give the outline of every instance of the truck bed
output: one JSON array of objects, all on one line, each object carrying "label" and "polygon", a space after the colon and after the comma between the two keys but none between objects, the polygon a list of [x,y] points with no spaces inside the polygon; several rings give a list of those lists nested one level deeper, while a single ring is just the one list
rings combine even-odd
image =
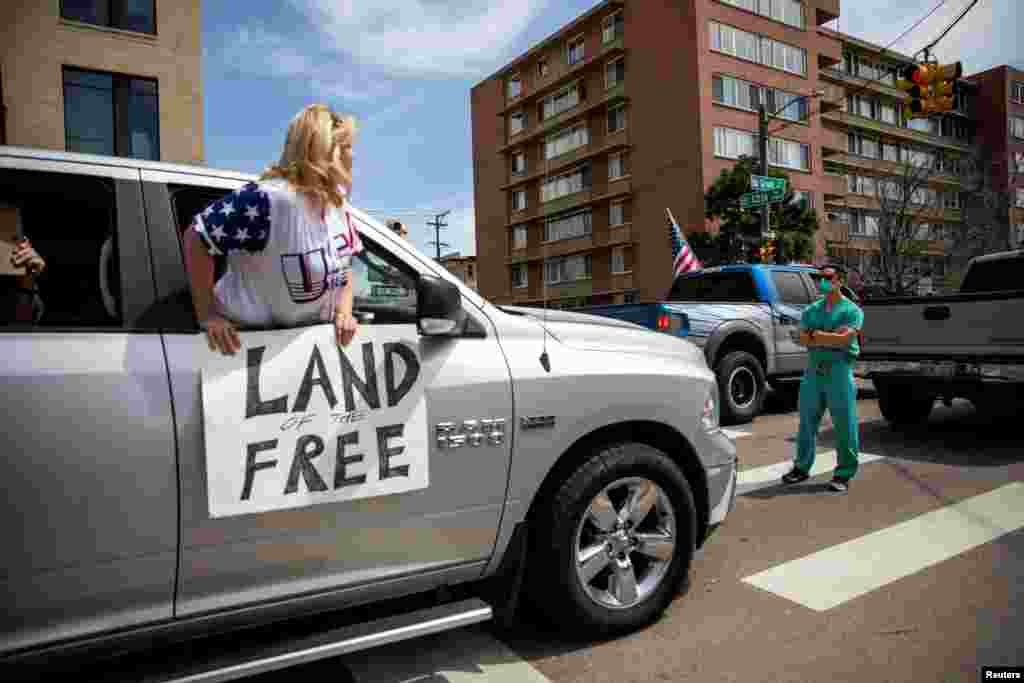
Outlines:
[{"label": "truck bed", "polygon": [[862,360],[937,359],[998,362],[1018,361],[1024,357],[1024,290],[1001,292],[868,300],[863,304],[864,318]]}]

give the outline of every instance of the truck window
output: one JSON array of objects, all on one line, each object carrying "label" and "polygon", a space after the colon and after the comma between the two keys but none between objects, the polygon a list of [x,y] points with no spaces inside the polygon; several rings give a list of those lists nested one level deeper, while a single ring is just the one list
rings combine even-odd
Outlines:
[{"label": "truck window", "polygon": [[961,293],[977,293],[1021,289],[1019,282],[1021,269],[1024,264],[1024,255],[1017,256],[982,262],[976,262],[971,265],[960,288]]},{"label": "truck window", "polygon": [[728,272],[711,274],[703,278],[704,282],[702,286],[701,299],[711,301],[746,303],[756,302],[758,298],[754,282],[750,272],[743,271],[737,272]]},{"label": "truck window", "polygon": [[356,312],[374,313],[372,324],[414,324],[416,320],[417,299],[416,288],[417,275],[387,250],[370,239],[358,218],[353,216],[353,221],[361,236],[364,250],[352,259],[352,269],[354,292],[354,308]]},{"label": "truck window", "polygon": [[27,281],[3,270],[0,275],[0,325],[78,328],[119,328],[121,324],[121,282],[117,248],[115,187],[113,180],[92,176],[21,170],[0,170],[0,206],[7,207],[0,214],[0,242],[12,248],[16,231],[20,230],[46,264],[45,270],[35,281],[36,295],[25,289]]},{"label": "truck window", "polygon": [[699,300],[700,290],[700,283],[703,277],[699,276],[680,277],[676,278],[668,297],[668,301],[688,301]]},{"label": "truck window", "polygon": [[771,276],[781,302],[792,305],[803,305],[810,304],[812,300],[801,274],[796,272],[772,271]]}]

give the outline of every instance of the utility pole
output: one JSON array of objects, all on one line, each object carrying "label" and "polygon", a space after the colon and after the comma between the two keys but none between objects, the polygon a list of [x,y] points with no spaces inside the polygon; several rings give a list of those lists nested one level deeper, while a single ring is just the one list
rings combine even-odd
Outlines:
[{"label": "utility pole", "polygon": [[446,217],[451,212],[449,210],[436,215],[434,222],[427,221],[427,224],[435,229],[435,240],[428,243],[436,245],[436,259],[440,260],[442,246],[446,247],[451,246],[447,243],[440,242],[440,229],[447,226],[447,222],[442,222],[442,218]]}]

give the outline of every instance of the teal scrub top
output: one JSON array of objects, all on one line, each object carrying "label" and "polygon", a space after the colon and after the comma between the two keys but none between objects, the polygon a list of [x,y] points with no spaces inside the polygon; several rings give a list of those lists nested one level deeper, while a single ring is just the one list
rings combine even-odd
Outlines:
[{"label": "teal scrub top", "polygon": [[[827,311],[826,306],[826,298],[822,297],[806,308],[801,316],[800,329],[830,332],[834,332],[845,326],[858,331],[862,329],[864,316],[862,309],[846,297],[842,297]],[[859,354],[859,342],[855,336],[847,349],[815,348],[809,349],[809,361],[812,363],[845,359],[853,361]]]}]

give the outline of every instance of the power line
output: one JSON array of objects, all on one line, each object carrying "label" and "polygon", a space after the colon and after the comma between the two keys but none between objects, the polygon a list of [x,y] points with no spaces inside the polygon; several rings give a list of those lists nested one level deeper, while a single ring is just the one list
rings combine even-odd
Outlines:
[{"label": "power line", "polygon": [[930,44],[921,51],[926,54],[951,31],[954,26],[962,20],[971,9],[977,4],[978,0],[973,0],[961,13],[943,32],[943,33]]},{"label": "power line", "polygon": [[[873,79],[865,81],[861,86],[852,92],[845,91],[840,99],[824,102],[814,111],[810,112],[805,120],[799,122],[809,122],[816,116],[822,114],[822,107],[831,104],[839,104],[848,97],[855,96],[867,90],[870,85],[882,83],[884,76],[879,76]],[[941,0],[936,6],[887,45],[882,48],[882,52],[888,51],[908,34],[920,25],[946,4],[949,0]],[[797,122],[789,122],[774,130],[769,130],[769,135],[782,131]],[[920,54],[920,50],[915,55]]]},{"label": "power line", "polygon": [[440,241],[440,229],[448,226],[447,223],[442,221],[441,219],[447,216],[451,211],[449,210],[436,214],[434,222],[427,221],[427,225],[434,227],[436,237],[434,241],[427,242],[436,246],[436,257],[439,261],[441,257],[441,250],[442,246],[446,247],[450,247],[450,244]]}]

